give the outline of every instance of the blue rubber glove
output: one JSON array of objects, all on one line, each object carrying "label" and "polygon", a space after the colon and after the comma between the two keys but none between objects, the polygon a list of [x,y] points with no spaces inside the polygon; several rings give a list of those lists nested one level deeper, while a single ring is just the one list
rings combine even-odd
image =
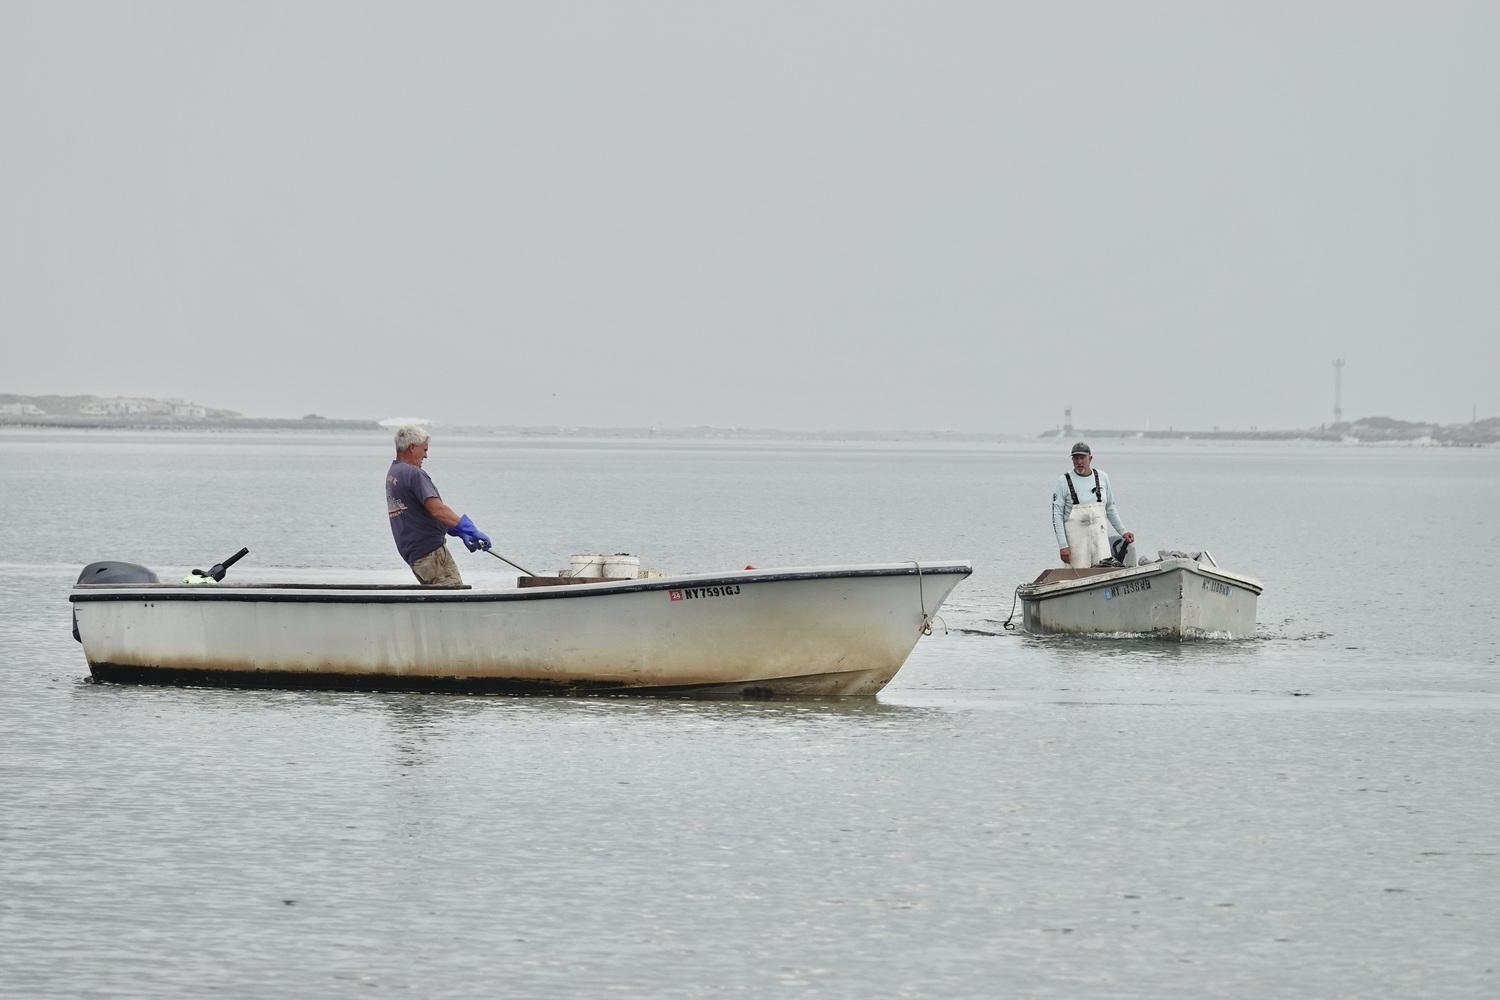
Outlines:
[{"label": "blue rubber glove", "polygon": [[491,548],[491,541],[488,536],[481,532],[477,528],[467,515],[462,515],[458,523],[447,530],[447,534],[461,538],[469,551],[487,550]]}]

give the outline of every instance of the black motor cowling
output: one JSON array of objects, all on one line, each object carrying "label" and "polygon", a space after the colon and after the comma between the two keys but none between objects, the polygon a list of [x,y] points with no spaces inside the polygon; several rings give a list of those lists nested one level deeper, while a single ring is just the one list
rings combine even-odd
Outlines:
[{"label": "black motor cowling", "polygon": [[77,581],[78,584],[106,584],[159,583],[158,575],[148,568],[138,564],[118,561],[98,561],[85,566]]},{"label": "black motor cowling", "polygon": [[[157,575],[150,569],[141,565],[122,561],[98,561],[85,566],[78,579],[77,584],[125,584],[160,583]],[[72,632],[74,639],[81,642],[77,621],[77,611],[75,606],[72,613],[73,623]]]}]

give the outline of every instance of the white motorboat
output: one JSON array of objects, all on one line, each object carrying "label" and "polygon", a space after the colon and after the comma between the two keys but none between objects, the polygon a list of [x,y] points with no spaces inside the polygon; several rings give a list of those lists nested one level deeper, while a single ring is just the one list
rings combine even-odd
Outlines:
[{"label": "white motorboat", "polygon": [[1024,630],[1039,634],[1076,633],[1116,633],[1147,634],[1174,640],[1248,636],[1254,634],[1258,597],[1264,588],[1256,579],[1219,568],[1207,552],[1197,557],[1172,557],[1128,568],[1052,568],[1016,590],[1023,609]]},{"label": "white motorboat", "polygon": [[70,593],[75,630],[94,678],[100,681],[246,687],[553,693],[698,693],[719,696],[874,695],[896,674],[952,589],[973,571],[967,561],[754,570],[510,589],[329,584],[201,585],[158,583],[152,571],[127,563],[95,563]]}]

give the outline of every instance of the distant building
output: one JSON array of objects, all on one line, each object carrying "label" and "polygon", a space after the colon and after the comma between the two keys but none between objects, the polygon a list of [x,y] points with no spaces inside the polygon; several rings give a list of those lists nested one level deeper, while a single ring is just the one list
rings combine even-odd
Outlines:
[{"label": "distant building", "polygon": [[33,404],[25,403],[9,403],[0,405],[0,415],[18,415],[35,416],[46,415],[43,410]]},{"label": "distant building", "polygon": [[79,412],[84,415],[93,416],[110,416],[140,414],[150,412],[150,408],[143,401],[130,399],[113,399],[109,400],[96,400],[79,405]]},{"label": "distant building", "polygon": [[195,404],[180,404],[173,404],[172,411],[173,416],[184,417],[203,418],[207,416],[207,412],[206,408]]}]

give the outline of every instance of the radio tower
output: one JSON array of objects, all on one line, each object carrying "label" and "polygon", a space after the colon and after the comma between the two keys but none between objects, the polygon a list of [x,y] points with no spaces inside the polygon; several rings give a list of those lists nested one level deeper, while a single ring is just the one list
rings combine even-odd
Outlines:
[{"label": "radio tower", "polygon": [[1335,372],[1335,397],[1333,410],[1334,424],[1342,423],[1341,392],[1341,377],[1342,369],[1345,363],[1344,359],[1340,358],[1332,362]]}]

